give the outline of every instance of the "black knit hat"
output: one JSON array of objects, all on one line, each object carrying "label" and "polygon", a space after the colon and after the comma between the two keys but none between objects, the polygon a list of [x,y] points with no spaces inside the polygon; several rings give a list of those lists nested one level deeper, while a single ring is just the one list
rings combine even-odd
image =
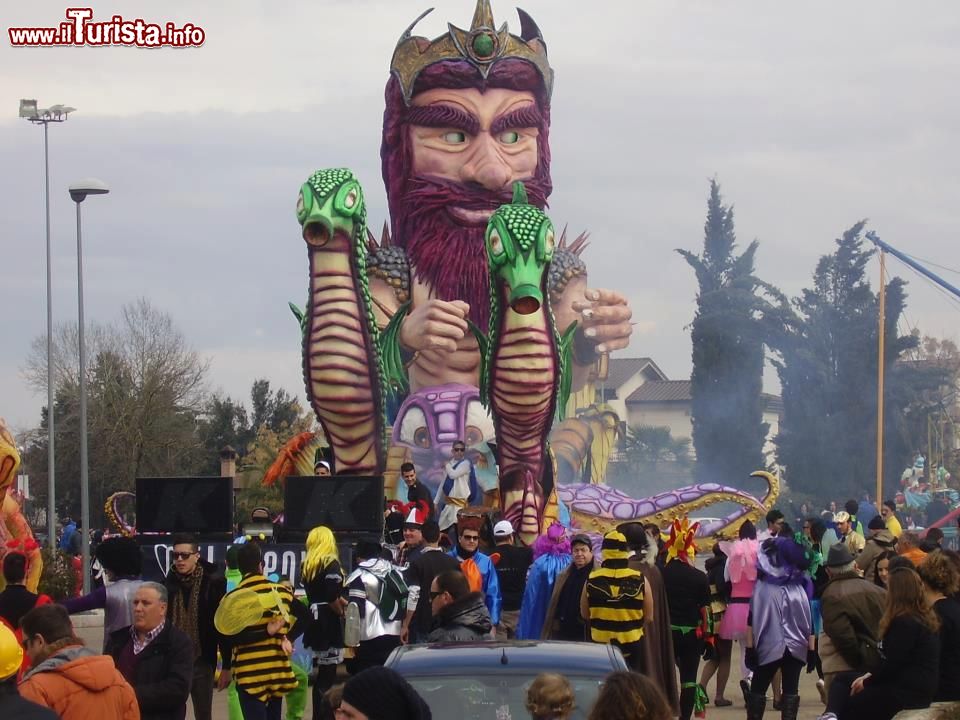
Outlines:
[{"label": "black knit hat", "polygon": [[393,670],[380,666],[376,666],[367,669],[349,679],[344,686],[342,700],[366,715],[371,720],[432,720],[431,712],[429,707],[406,680]]}]

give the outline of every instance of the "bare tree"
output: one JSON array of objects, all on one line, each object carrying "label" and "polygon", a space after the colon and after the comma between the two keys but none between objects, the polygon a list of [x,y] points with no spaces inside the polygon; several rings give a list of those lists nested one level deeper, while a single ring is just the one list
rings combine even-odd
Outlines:
[{"label": "bare tree", "polygon": [[[123,307],[118,321],[107,325],[90,324],[87,334],[88,437],[90,452],[91,507],[98,512],[106,496],[117,490],[131,489],[136,476],[192,474],[200,462],[202,450],[195,423],[206,396],[205,379],[210,363],[190,347],[169,316],[153,307],[145,298]],[[72,505],[79,476],[79,439],[78,406],[79,400],[77,327],[73,325],[57,325],[53,339],[58,493]],[[37,390],[46,391],[46,337],[34,339],[23,372],[28,382]],[[46,477],[46,440],[36,445],[34,467]]]}]

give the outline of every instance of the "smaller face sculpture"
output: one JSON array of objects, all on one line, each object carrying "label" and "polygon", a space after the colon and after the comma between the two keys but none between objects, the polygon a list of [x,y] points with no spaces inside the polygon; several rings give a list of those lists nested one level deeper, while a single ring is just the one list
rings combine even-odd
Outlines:
[{"label": "smaller face sculpture", "polygon": [[482,404],[476,387],[456,383],[422,389],[409,395],[399,410],[393,426],[392,444],[409,447],[412,461],[418,471],[411,472],[433,493],[445,477],[445,465],[455,454],[451,450],[456,441],[462,441],[467,451],[461,456],[471,460],[477,470],[478,482],[485,491],[496,486],[497,479],[493,468],[492,453],[487,443],[493,443],[494,433],[492,419]]}]

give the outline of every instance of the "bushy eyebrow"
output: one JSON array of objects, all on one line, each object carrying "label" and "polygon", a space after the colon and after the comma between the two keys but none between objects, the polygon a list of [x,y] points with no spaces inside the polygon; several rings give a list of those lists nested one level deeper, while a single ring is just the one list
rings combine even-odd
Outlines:
[{"label": "bushy eyebrow", "polygon": [[413,125],[436,128],[445,128],[450,127],[460,129],[471,135],[477,135],[480,131],[480,122],[475,116],[459,108],[449,105],[440,104],[415,107],[411,109],[408,115],[408,122]]},{"label": "bushy eyebrow", "polygon": [[509,129],[539,127],[542,123],[543,118],[538,108],[533,103],[495,118],[491,126],[490,134],[496,134]]}]

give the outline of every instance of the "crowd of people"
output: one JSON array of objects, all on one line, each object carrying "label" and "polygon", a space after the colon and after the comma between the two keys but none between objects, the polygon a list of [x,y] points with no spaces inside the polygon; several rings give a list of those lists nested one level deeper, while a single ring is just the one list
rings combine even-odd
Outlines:
[{"label": "crowd of people", "polygon": [[[784,720],[798,718],[800,674],[816,672],[824,719],[891,718],[899,709],[924,707],[935,700],[960,700],[960,554],[940,547],[944,534],[929,531],[923,539],[899,526],[893,506],[868,518],[856,501],[827,517],[798,517],[796,532],[777,508],[766,514],[764,529],[744,521],[735,540],[717,542],[704,562],[697,562],[696,526],[683,519],[664,527],[627,521],[599,538],[554,524],[529,547],[522,547],[509,520],[496,521],[467,504],[473,490],[468,459],[453,460],[453,474],[435,495],[425,490],[411,464],[402,468],[409,501],[387,506],[384,538],[355,542],[348,562],[342,562],[335,532],[320,525],[308,534],[297,584],[265,576],[261,542],[247,539],[228,548],[225,569],[202,559],[196,536],[173,536],[170,570],[163,582],[143,581],[140,548],[132,538],[113,537],[96,544],[96,557],[107,581],[88,595],[56,602],[26,590],[27,556],[13,550],[2,561],[6,588],[0,595],[0,716],[20,717],[185,719],[188,701],[197,720],[211,719],[214,691],[227,691],[231,720],[261,720],[300,719],[311,693],[314,718],[429,719],[430,710],[411,685],[383,664],[401,644],[479,642],[504,639],[590,642],[617,645],[630,670],[608,676],[588,713],[599,720],[639,720],[702,716],[708,705],[730,706],[726,691],[734,665],[733,643],[739,644],[740,688],[748,720],[762,719],[772,690],[774,708]],[[526,706],[532,718],[566,718],[578,704],[568,680],[548,672],[529,685]],[[70,614],[103,609],[103,647],[89,648],[76,635]],[[317,474],[330,470],[318,459]]]}]

